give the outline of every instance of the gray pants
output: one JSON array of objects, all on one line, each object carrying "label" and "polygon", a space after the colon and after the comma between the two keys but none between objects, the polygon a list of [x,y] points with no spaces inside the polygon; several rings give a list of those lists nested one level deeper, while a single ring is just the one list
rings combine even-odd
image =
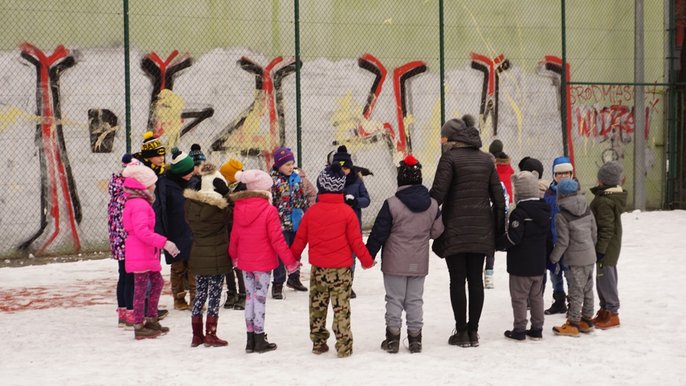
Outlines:
[{"label": "gray pants", "polygon": [[385,316],[386,324],[389,328],[400,329],[402,325],[402,311],[405,310],[407,327],[408,331],[415,332],[421,330],[423,326],[423,296],[425,276],[400,276],[384,274],[384,285],[386,293],[385,297],[386,303],[386,311]]},{"label": "gray pants", "polygon": [[525,331],[527,326],[527,306],[530,305],[531,319],[531,329],[542,329],[544,322],[544,303],[543,299],[544,279],[544,275],[530,277],[510,275],[509,280],[510,293],[514,319],[513,328],[516,331]]},{"label": "gray pants", "polygon": [[600,308],[617,314],[620,306],[618,294],[618,281],[617,266],[606,266],[598,263],[597,268],[596,283],[598,295],[600,302]]},{"label": "gray pants", "polygon": [[579,323],[582,317],[589,319],[593,317],[594,306],[593,305],[594,300],[593,289],[593,273],[595,264],[580,266],[568,266],[565,274],[568,284],[568,298],[569,306],[567,316],[568,320],[574,323]]}]

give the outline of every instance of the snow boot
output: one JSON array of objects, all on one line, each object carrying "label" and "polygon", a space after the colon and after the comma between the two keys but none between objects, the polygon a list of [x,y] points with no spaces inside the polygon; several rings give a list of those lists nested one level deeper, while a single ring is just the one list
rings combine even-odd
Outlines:
[{"label": "snow boot", "polygon": [[272,298],[277,300],[281,300],[284,298],[283,293],[283,284],[280,284],[274,283],[272,289]]},{"label": "snow boot", "polygon": [[479,345],[479,336],[477,331],[475,330],[469,330],[468,333],[469,338],[471,347],[478,347]]},{"label": "snow boot", "polygon": [[287,280],[286,285],[287,287],[295,290],[296,291],[307,292],[307,288],[303,285],[298,277],[295,277],[297,278]]},{"label": "snow boot", "polygon": [[158,331],[163,335],[169,332],[169,328],[161,325],[160,324],[157,317],[146,317],[144,327],[150,329]]},{"label": "snow boot", "polygon": [[208,315],[206,322],[206,328],[204,342],[204,347],[218,347],[227,346],[228,342],[217,337],[216,332],[217,330],[218,316],[214,316]]},{"label": "snow boot", "polygon": [[607,318],[596,323],[596,327],[602,330],[618,327],[620,326],[620,320],[618,314],[619,313],[614,313],[609,311],[605,311],[607,312]]},{"label": "snow boot", "polygon": [[530,340],[532,340],[537,341],[542,339],[543,338],[542,333],[542,328],[535,329],[531,328],[533,329],[526,330],[526,334]]},{"label": "snow boot", "polygon": [[158,321],[163,320],[167,315],[168,317],[169,312],[168,310],[162,309],[158,309],[158,312],[157,317]]},{"label": "snow boot", "polygon": [[238,300],[238,296],[235,292],[227,291],[227,298],[225,303],[223,306],[224,309],[230,309],[234,308]]},{"label": "snow boot", "polygon": [[549,315],[565,313],[567,311],[566,298],[566,294],[563,292],[559,293],[554,293],[553,295],[554,301],[550,308],[544,311],[545,315]]},{"label": "snow boot", "polygon": [[317,343],[313,344],[312,354],[313,353],[317,355],[320,355],[329,351],[329,347],[326,342],[322,342],[324,343]]},{"label": "snow boot", "polygon": [[275,350],[277,349],[277,345],[275,343],[271,343],[267,341],[266,333],[254,333],[254,351],[258,353],[262,353]]},{"label": "snow boot", "polygon": [[589,333],[593,332],[594,328],[594,325],[591,319],[591,318],[582,317],[582,318],[579,323],[578,327],[580,332],[583,333]]},{"label": "snow boot", "polygon": [[128,321],[127,318],[126,308],[117,308],[118,320],[118,328],[122,328],[126,327]]},{"label": "snow boot", "polygon": [[580,335],[578,324],[572,322],[568,320],[561,326],[556,326],[552,328],[554,333],[557,335],[576,337],[579,337]]},{"label": "snow boot", "polygon": [[525,331],[517,330],[507,330],[504,332],[504,336],[513,340],[520,341],[524,341],[526,338],[526,333]]},{"label": "snow boot", "polygon": [[386,338],[381,344],[381,349],[382,349],[389,353],[398,353],[399,349],[400,339],[400,328],[386,327]]},{"label": "snow boot", "polygon": [[407,331],[409,347],[410,353],[421,353],[422,349],[422,333],[421,328],[420,330],[413,332],[409,330]]},{"label": "snow boot", "polygon": [[174,296],[174,309],[177,310],[187,310],[189,309],[189,305],[186,301],[185,297],[186,295],[186,291],[178,293]]},{"label": "snow boot", "polygon": [[253,353],[255,344],[254,332],[247,332],[247,338],[245,350],[246,353]]},{"label": "snow boot", "polygon": [[204,343],[205,338],[203,334],[203,316],[201,315],[199,316],[192,316],[192,327],[193,335],[192,340],[191,347],[196,347]]},{"label": "snow boot", "polygon": [[448,341],[449,345],[454,345],[466,348],[467,347],[471,347],[470,337],[466,329],[464,330],[454,330]]},{"label": "snow boot", "polygon": [[245,308],[246,294],[244,293],[239,293],[237,299],[236,303],[234,305],[233,309],[236,310],[244,310]]},{"label": "snow boot", "polygon": [[592,321],[594,325],[607,320],[609,316],[609,312],[607,310],[600,308],[602,309],[599,309]]},{"label": "snow boot", "polygon": [[134,338],[137,340],[148,339],[155,338],[162,333],[159,331],[150,329],[145,327],[143,323],[134,324]]},{"label": "snow boot", "polygon": [[493,279],[494,271],[491,269],[487,269],[486,271],[485,269],[484,280],[484,288],[487,289],[493,289],[494,287],[494,277]]}]

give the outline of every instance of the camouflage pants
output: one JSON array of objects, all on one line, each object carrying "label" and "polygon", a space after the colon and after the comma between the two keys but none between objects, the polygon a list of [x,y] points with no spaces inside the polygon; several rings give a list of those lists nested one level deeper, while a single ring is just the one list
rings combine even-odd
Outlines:
[{"label": "camouflage pants", "polygon": [[336,350],[341,356],[346,356],[352,353],[353,338],[350,325],[351,314],[350,309],[350,300],[352,281],[351,267],[341,268],[323,268],[312,266],[310,280],[310,290],[309,294],[310,302],[309,308],[310,312],[310,337],[314,345],[325,343],[330,335],[326,327],[326,322],[329,303],[331,303],[334,314],[332,328],[336,338]]}]

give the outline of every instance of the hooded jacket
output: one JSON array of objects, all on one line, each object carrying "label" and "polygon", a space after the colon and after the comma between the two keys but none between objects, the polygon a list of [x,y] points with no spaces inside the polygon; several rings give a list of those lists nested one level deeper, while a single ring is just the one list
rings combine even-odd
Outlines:
[{"label": "hooded jacket", "polygon": [[616,266],[618,261],[621,249],[622,233],[621,213],[625,210],[626,202],[628,193],[619,186],[609,187],[598,187],[591,188],[591,191],[595,196],[590,205],[590,207],[595,216],[598,228],[598,236],[595,248],[597,254],[605,255],[601,262],[607,266]]},{"label": "hooded jacket", "polygon": [[458,132],[453,136],[457,141],[444,144],[445,151],[439,161],[430,194],[442,207],[442,215],[445,231],[433,244],[433,250],[438,256],[443,257],[463,253],[478,253],[491,256],[495,250],[495,238],[505,233],[505,206],[503,189],[490,155],[480,151],[481,141],[477,128],[469,127]]},{"label": "hooded jacket", "polygon": [[359,259],[363,267],[368,268],[373,265],[373,259],[366,248],[362,239],[359,223],[354,212],[343,200],[343,193],[320,193],[318,202],[305,213],[291,248],[292,253],[297,259],[301,255],[305,247],[309,243],[308,255],[310,264],[322,268],[338,268],[351,267],[353,262],[353,251]]},{"label": "hooded jacket", "polygon": [[291,267],[297,263],[285,242],[277,209],[271,203],[271,198],[269,192],[248,190],[230,195],[234,203],[233,221],[229,244],[229,254],[235,267],[243,271],[256,272],[269,272],[278,266],[278,257],[282,260],[287,267]]},{"label": "hooded jacket", "polygon": [[227,251],[229,239],[228,227],[231,214],[228,203],[225,198],[215,192],[197,191],[188,189],[184,190],[186,218],[192,233],[192,247],[190,253],[189,264],[194,275],[223,275],[229,272],[230,267],[229,258]]},{"label": "hooded jacket", "polygon": [[[151,271],[156,272],[161,272],[160,253],[168,238],[154,232],[155,222],[155,213],[150,203],[145,199],[141,197],[133,197],[125,193],[126,199],[122,216],[122,222],[127,235],[125,242],[125,268],[128,273],[135,273]],[[136,190],[144,190],[147,188],[133,178],[126,178],[124,181],[124,188]]]},{"label": "hooded jacket", "polygon": [[177,256],[173,256],[169,253],[165,253],[165,260],[168,265],[176,262],[187,261],[189,257],[192,243],[192,234],[189,226],[185,218],[184,201],[183,191],[187,186],[187,182],[180,177],[174,175],[169,171],[158,178],[156,193],[156,200],[154,204],[154,208],[157,218],[155,228],[156,232],[163,235],[176,244],[180,252]]},{"label": "hooded jacket", "polygon": [[440,210],[435,199],[431,198],[427,188],[422,185],[408,185],[399,187],[395,195],[385,200],[377,217],[367,242],[367,247],[373,257],[382,249],[381,262],[381,270],[386,274],[401,276],[424,276],[428,275],[429,259],[429,240],[438,238],[443,232],[444,228]]},{"label": "hooded jacket", "polygon": [[542,199],[528,199],[519,201],[514,209],[510,214],[507,235],[504,237],[507,251],[507,272],[512,275],[529,277],[544,275],[546,270],[547,257],[552,249],[552,243],[550,209],[549,205]]},{"label": "hooded jacket", "polygon": [[555,218],[555,226],[557,234],[557,240],[549,258],[552,263],[557,263],[564,256],[566,266],[582,266],[592,264],[596,262],[595,244],[597,237],[597,227],[595,219],[585,199],[582,195],[576,194],[576,195],[565,197],[558,200],[560,211]]}]

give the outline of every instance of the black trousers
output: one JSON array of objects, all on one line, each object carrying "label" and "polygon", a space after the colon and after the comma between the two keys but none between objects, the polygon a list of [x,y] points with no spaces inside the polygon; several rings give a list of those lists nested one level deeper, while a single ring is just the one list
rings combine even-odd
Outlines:
[{"label": "black trousers", "polygon": [[[463,253],[449,256],[445,259],[449,270],[450,282],[450,298],[456,324],[456,329],[458,332],[467,329],[471,331],[478,331],[479,322],[484,302],[484,292],[482,275],[485,255],[476,253]],[[467,322],[467,297],[465,285],[465,280],[467,283],[467,287],[469,291],[469,322]]]}]

